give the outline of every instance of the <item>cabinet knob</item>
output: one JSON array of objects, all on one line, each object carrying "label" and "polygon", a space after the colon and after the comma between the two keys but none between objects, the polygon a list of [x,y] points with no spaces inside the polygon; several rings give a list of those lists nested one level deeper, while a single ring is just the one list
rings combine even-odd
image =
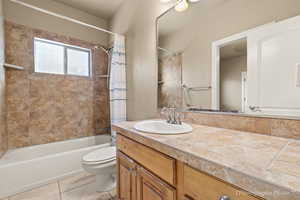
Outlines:
[{"label": "cabinet knob", "polygon": [[232,200],[227,196],[222,196],[218,199],[221,200]]}]

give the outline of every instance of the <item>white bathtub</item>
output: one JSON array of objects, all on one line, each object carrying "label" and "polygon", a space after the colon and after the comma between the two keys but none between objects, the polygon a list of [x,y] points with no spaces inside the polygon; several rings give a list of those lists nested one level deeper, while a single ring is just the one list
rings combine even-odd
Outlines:
[{"label": "white bathtub", "polygon": [[81,164],[81,160],[82,156],[96,149],[102,148],[110,145],[110,135],[102,135],[100,136],[90,137],[78,139],[35,146],[22,148],[8,151],[0,161],[0,199],[11,195],[31,189],[61,178],[83,171]]}]

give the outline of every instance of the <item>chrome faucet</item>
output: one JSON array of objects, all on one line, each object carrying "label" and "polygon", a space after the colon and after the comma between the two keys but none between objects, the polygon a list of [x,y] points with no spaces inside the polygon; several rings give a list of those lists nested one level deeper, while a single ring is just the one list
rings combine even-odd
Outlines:
[{"label": "chrome faucet", "polygon": [[254,112],[261,112],[261,110],[259,106],[249,106],[249,109]]},{"label": "chrome faucet", "polygon": [[182,115],[181,113],[177,111],[176,107],[169,107],[171,108],[164,107],[163,109],[162,107],[161,113],[166,119],[167,123],[171,124],[175,124],[180,125],[182,124]]}]

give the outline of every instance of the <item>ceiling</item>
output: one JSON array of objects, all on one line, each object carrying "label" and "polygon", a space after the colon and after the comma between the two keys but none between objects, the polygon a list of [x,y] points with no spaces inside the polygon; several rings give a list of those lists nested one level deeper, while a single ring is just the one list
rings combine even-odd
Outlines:
[{"label": "ceiling", "polygon": [[54,0],[56,1],[72,7],[86,12],[90,14],[94,15],[98,17],[106,19],[110,19],[117,10],[121,4],[124,0]]},{"label": "ceiling", "polygon": [[[196,3],[191,3],[190,2],[189,7],[186,11],[182,12],[178,12],[173,9],[170,10],[166,13],[158,20],[159,36],[164,37],[168,37],[166,36],[170,35],[175,32],[179,31],[183,29],[190,24],[196,25],[195,24],[195,20],[193,19],[197,19],[201,16],[206,16],[209,12],[213,12],[215,8],[221,5],[226,0],[202,0]],[[198,25],[201,26],[201,24]]]}]

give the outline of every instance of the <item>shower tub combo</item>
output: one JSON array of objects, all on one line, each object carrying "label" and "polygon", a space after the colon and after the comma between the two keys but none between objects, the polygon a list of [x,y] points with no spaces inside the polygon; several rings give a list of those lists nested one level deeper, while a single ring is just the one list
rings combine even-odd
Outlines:
[{"label": "shower tub combo", "polygon": [[11,150],[6,153],[3,158],[0,159],[0,199],[17,193],[26,191],[56,180],[84,171],[81,165],[81,160],[83,155],[101,148],[107,147],[111,145],[111,139],[110,135],[98,135],[100,136],[95,136],[47,144],[39,145],[17,149]]}]

